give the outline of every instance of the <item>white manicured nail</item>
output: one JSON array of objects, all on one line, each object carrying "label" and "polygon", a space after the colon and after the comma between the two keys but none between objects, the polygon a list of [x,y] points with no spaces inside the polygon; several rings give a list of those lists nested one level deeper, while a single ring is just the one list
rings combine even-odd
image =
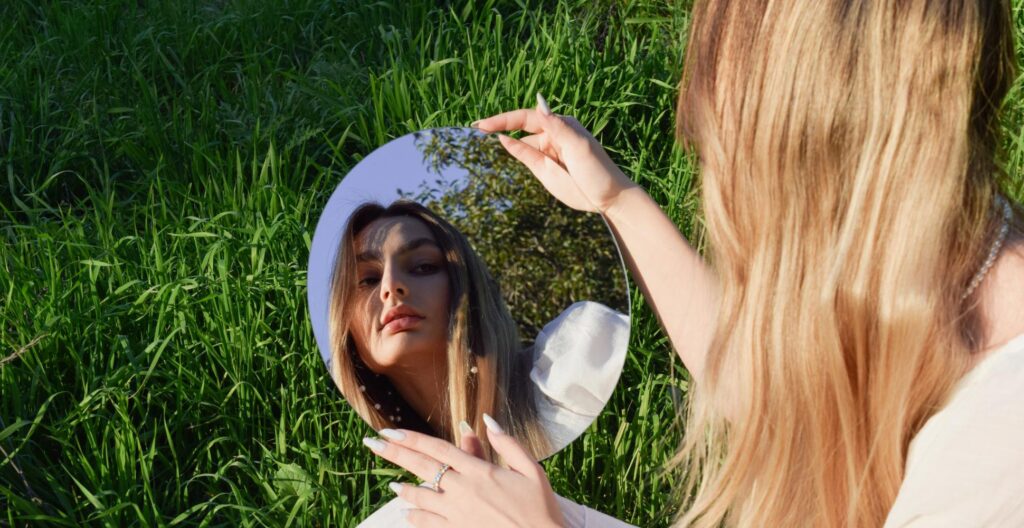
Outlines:
[{"label": "white manicured nail", "polygon": [[460,433],[464,436],[468,434],[473,434],[474,432],[473,430],[465,420],[461,420],[459,424]]},{"label": "white manicured nail", "polygon": [[392,440],[400,441],[405,439],[406,435],[402,432],[394,429],[387,428],[379,431],[380,435]]},{"label": "white manicured nail", "polygon": [[545,99],[539,91],[536,96],[537,100],[537,106],[539,111],[544,115],[551,115],[551,111],[549,106]]},{"label": "white manicured nail", "polygon": [[374,438],[369,438],[367,437],[363,439],[364,445],[376,452],[380,452],[386,448],[386,443],[378,439]]},{"label": "white manicured nail", "polygon": [[496,421],[491,417],[488,414],[484,413],[483,416],[484,421],[489,431],[501,434],[504,434],[504,431]]},{"label": "white manicured nail", "polygon": [[388,486],[396,495],[400,493],[403,487],[403,484],[396,482],[392,482],[388,484]]}]

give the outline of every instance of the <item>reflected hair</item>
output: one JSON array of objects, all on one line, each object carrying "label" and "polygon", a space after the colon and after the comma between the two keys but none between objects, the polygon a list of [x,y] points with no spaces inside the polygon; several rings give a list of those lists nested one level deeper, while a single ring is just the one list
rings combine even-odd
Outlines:
[{"label": "reflected hair", "polygon": [[[678,526],[882,526],[901,485],[910,441],[933,414],[943,407],[982,344],[978,293],[961,298],[985,258],[1003,219],[994,199],[1009,182],[1001,163],[999,110],[1017,71],[1008,0],[695,0],[677,110],[677,138],[700,158],[709,260],[722,284],[718,318],[702,379],[695,380],[687,402],[686,434],[674,463],[685,475]],[[1008,247],[1022,238],[1021,205],[1014,203]]]},{"label": "reflected hair", "polygon": [[[447,367],[442,404],[448,410],[443,415],[443,430],[435,431],[440,437],[453,442],[458,438],[457,424],[464,419],[477,432],[485,427],[481,415],[487,413],[502,423],[508,433],[539,459],[548,454],[549,442],[539,420],[534,387],[529,377],[533,357],[521,347],[515,322],[501,294],[499,285],[461,232],[428,208],[413,201],[399,200],[385,207],[377,203],[363,203],[350,216],[340,240],[337,259],[332,273],[329,312],[332,376],[339,389],[357,412],[375,429],[400,426],[379,410],[359,388],[366,380],[360,380],[356,362],[358,357],[350,326],[357,282],[356,241],[359,234],[371,223],[379,219],[399,217],[413,218],[425,224],[436,240],[443,253],[450,291]],[[496,456],[482,434],[480,439],[487,459],[495,462]],[[477,373],[469,371],[474,365]]]}]

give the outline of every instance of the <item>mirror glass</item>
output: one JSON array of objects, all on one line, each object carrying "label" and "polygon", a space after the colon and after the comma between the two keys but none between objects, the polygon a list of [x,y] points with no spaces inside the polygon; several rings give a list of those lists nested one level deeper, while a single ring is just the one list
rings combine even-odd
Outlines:
[{"label": "mirror glass", "polygon": [[469,128],[439,128],[416,132],[393,140],[369,154],[342,179],[320,217],[313,240],[308,269],[308,298],[312,325],[320,352],[337,390],[370,426],[414,429],[456,442],[461,419],[478,431],[483,427],[482,414],[487,412],[540,459],[557,452],[585,430],[607,402],[622,370],[629,337],[629,298],[621,255],[601,215],[572,210],[553,199],[524,165],[507,153],[495,136]]}]

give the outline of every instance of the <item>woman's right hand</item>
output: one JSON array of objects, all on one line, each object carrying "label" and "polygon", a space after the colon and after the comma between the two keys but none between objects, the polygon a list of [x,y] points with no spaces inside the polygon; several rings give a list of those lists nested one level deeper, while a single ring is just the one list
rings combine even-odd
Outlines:
[{"label": "woman's right hand", "polygon": [[557,199],[573,209],[590,212],[605,213],[623,191],[636,186],[612,161],[601,145],[574,117],[551,114],[542,96],[538,93],[538,109],[521,109],[503,113],[475,122],[472,126],[486,132],[522,130],[533,134],[518,140],[499,133],[499,140],[512,156],[523,162],[547,190]]}]

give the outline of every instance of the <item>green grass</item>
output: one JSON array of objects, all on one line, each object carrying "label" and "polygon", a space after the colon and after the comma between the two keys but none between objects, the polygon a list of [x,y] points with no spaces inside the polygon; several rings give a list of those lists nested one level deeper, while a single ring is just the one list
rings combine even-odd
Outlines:
[{"label": "green grass", "polygon": [[[369,454],[359,440],[371,432],[333,389],[316,348],[306,312],[305,267],[315,222],[332,189],[362,157],[392,138],[433,126],[462,126],[493,113],[532,104],[534,92],[542,91],[556,111],[575,115],[594,132],[624,170],[643,183],[690,237],[698,226],[694,173],[672,143],[675,87],[680,71],[687,12],[666,2],[479,2],[433,3],[290,0],[52,2],[8,1],[0,8],[0,138],[0,448],[0,524],[105,525],[353,525],[392,497],[385,484],[401,472]],[[681,438],[672,404],[685,388],[685,377],[649,310],[634,290],[633,338],[622,380],[603,416],[575,443],[545,464],[556,492],[640,526],[663,526],[668,522],[673,477],[657,474]],[[1011,173],[1024,169],[1023,96],[1017,83],[1008,118]],[[1021,1],[1014,1],[1017,27],[1024,26]]]}]

